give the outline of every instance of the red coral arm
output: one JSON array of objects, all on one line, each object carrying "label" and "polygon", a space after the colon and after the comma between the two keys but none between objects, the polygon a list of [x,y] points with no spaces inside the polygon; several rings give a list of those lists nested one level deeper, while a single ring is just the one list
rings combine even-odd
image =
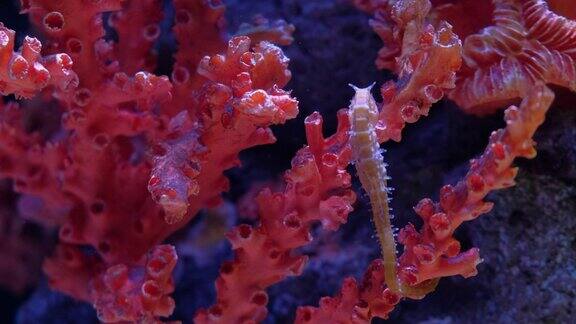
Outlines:
[{"label": "red coral arm", "polygon": [[384,275],[384,267],[381,259],[373,261],[365,272],[363,280],[360,287],[353,278],[345,278],[341,290],[336,297],[322,297],[318,308],[309,306],[299,307],[297,311],[296,323],[300,324],[328,322],[333,323],[369,323],[375,317],[387,319],[389,314],[400,300],[400,297],[392,292],[385,286]]},{"label": "red coral arm", "polygon": [[161,33],[160,23],[163,17],[161,0],[131,0],[129,1],[124,1],[122,10],[114,12],[109,17],[109,25],[115,28],[118,35],[118,42],[115,47],[115,55],[123,72],[130,74],[138,72],[142,70],[152,72],[156,65],[156,54],[152,48]]},{"label": "red coral arm", "polygon": [[93,284],[92,297],[99,319],[103,322],[110,323],[127,321],[132,322],[159,322],[159,317],[166,317],[172,314],[175,304],[174,300],[169,295],[175,290],[172,278],[172,272],[176,265],[177,259],[175,248],[170,245],[161,245],[154,248],[147,256],[143,267],[131,267],[121,264],[110,267],[103,272]]},{"label": "red coral arm", "polygon": [[174,108],[169,107],[164,110],[168,111],[174,109],[178,111],[189,105],[190,95],[194,90],[199,90],[206,80],[200,75],[196,74],[199,62],[205,55],[213,55],[226,49],[226,41],[224,13],[225,7],[221,0],[174,0],[175,17],[174,34],[178,44],[178,50],[175,55],[175,63],[171,78],[175,87],[175,93]]},{"label": "red coral arm", "polygon": [[13,94],[17,97],[30,98],[48,85],[53,85],[64,91],[68,91],[74,88],[78,85],[78,79],[75,73],[71,70],[72,66],[72,59],[66,54],[56,54],[43,57],[41,54],[42,44],[35,38],[25,37],[21,49],[15,53],[15,32],[5,27],[0,22],[0,95],[7,95]]},{"label": "red coral arm", "polygon": [[510,166],[516,157],[533,158],[536,154],[532,137],[537,128],[544,122],[545,114],[553,100],[553,93],[542,84],[534,88],[519,108],[513,106],[507,109],[505,116],[507,127],[491,134],[487,149],[479,158],[472,161],[470,169],[465,178],[454,186],[446,185],[440,192],[440,200],[437,204],[428,199],[424,199],[414,208],[424,222],[422,229],[417,233],[411,225],[401,231],[399,238],[401,243],[405,245],[404,253],[400,259],[400,275],[406,283],[413,285],[429,279],[460,274],[466,277],[476,275],[476,265],[481,262],[476,248],[460,253],[460,244],[452,236],[455,230],[462,222],[472,220],[492,209],[492,204],[482,200],[490,191],[514,186],[514,179],[518,169]]},{"label": "red coral arm", "polygon": [[[165,207],[166,219],[173,223],[178,223],[193,216],[201,208],[214,205],[220,201],[220,193],[228,189],[228,182],[222,172],[239,164],[237,156],[241,150],[257,145],[272,143],[275,139],[268,126],[283,123],[288,119],[295,117],[298,113],[297,102],[287,92],[280,89],[289,81],[290,73],[287,68],[288,60],[279,48],[269,43],[263,42],[257,45],[250,51],[251,43],[248,37],[236,37],[230,41],[226,54],[222,55],[206,56],[200,64],[199,72],[209,80],[196,94],[194,99],[196,110],[192,116],[200,125],[189,122],[178,129],[175,135],[176,140],[169,140],[165,145],[166,154],[156,158],[156,165],[151,176],[149,188],[156,200]],[[161,174],[167,167],[178,171],[167,178],[165,174]],[[196,137],[203,148],[195,144]],[[183,218],[187,206],[187,217]],[[175,116],[181,119],[187,116]],[[183,146],[179,144],[184,142],[188,143]]]},{"label": "red coral arm", "polygon": [[400,141],[402,131],[406,123],[414,123],[422,116],[427,116],[431,105],[438,101],[444,96],[444,92],[454,88],[455,73],[461,66],[461,47],[460,40],[452,31],[450,26],[442,22],[437,31],[431,25],[421,26],[422,29],[413,30],[409,37],[418,44],[398,58],[398,65],[400,70],[399,81],[395,82],[389,81],[382,86],[381,93],[384,101],[380,110],[379,121],[376,127],[379,141],[383,142],[389,140]]},{"label": "red coral arm", "polygon": [[461,43],[458,37],[453,32],[450,25],[445,22],[440,22],[436,28],[425,20],[430,9],[430,4],[428,0],[417,0],[392,2],[379,0],[355,1],[356,6],[374,14],[374,18],[369,22],[386,45],[380,51],[376,63],[378,67],[391,70],[398,75],[398,82],[389,81],[382,86],[381,93],[384,101],[380,109],[379,122],[376,126],[379,141],[384,142],[388,140],[400,141],[402,131],[406,123],[414,123],[422,116],[427,116],[431,105],[439,100],[444,96],[444,92],[454,88],[457,72],[461,65]]},{"label": "red coral arm", "polygon": [[309,146],[300,150],[292,161],[292,169],[285,173],[286,187],[283,192],[272,193],[269,189],[262,191],[257,199],[261,224],[254,227],[242,225],[233,230],[228,236],[235,252],[235,259],[224,264],[221,269],[221,274],[217,281],[217,303],[209,309],[200,311],[195,318],[196,323],[229,323],[243,321],[262,321],[267,314],[266,305],[268,300],[265,289],[291,275],[296,275],[301,272],[307,257],[294,255],[293,250],[306,244],[311,240],[309,231],[312,224],[319,221],[328,229],[335,230],[344,222],[356,197],[350,187],[350,175],[344,170],[350,159],[350,151],[347,145],[348,119],[345,111],[340,111],[339,116],[339,128],[336,134],[325,140],[322,135],[322,119],[317,112],[306,118],[306,132]]},{"label": "red coral arm", "polygon": [[75,63],[74,71],[78,74],[82,87],[92,88],[101,83],[108,74],[116,71],[117,67],[113,60],[108,60],[107,53],[109,47],[102,38],[105,33],[102,23],[101,13],[121,9],[121,0],[81,1],[21,0],[21,12],[29,14],[31,22],[44,32],[48,39],[47,51],[52,52],[66,52],[71,56]]}]

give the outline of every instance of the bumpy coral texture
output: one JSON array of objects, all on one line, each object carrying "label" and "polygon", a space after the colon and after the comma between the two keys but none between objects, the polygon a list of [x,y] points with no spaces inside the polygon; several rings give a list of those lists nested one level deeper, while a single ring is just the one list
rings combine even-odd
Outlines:
[{"label": "bumpy coral texture", "polygon": [[38,39],[26,36],[19,51],[15,51],[15,32],[5,27],[1,22],[0,25],[0,94],[5,96],[12,94],[24,98],[30,98],[37,92],[50,85],[57,86],[64,90],[76,87],[78,81],[76,75],[71,68],[73,63],[69,55],[63,53],[45,56],[41,56],[42,45]]},{"label": "bumpy coral texture", "polygon": [[471,276],[476,274],[476,265],[481,262],[478,249],[474,248],[461,252],[460,243],[452,237],[454,231],[462,222],[472,220],[489,211],[494,205],[483,200],[488,192],[513,186],[518,169],[510,166],[516,157],[533,158],[537,155],[532,138],[536,130],[543,122],[547,111],[553,100],[553,93],[542,84],[533,88],[533,93],[524,99],[520,107],[511,106],[505,113],[506,128],[492,133],[487,149],[480,157],[471,161],[470,169],[464,178],[454,186],[446,185],[440,191],[440,201],[436,203],[429,199],[422,199],[414,209],[424,222],[422,229],[417,233],[413,226],[408,226],[399,233],[399,241],[405,246],[404,253],[399,260],[400,266],[399,272],[402,279],[409,284],[415,284],[434,278],[453,275]]},{"label": "bumpy coral texture", "polygon": [[[161,0],[123,0],[77,1],[21,0],[21,8],[45,39],[44,48],[36,38],[25,37],[19,50],[15,50],[15,32],[0,24],[0,92],[58,107],[62,128],[48,132],[35,132],[24,124],[25,113],[36,104],[30,101],[0,105],[0,177],[12,180],[20,201],[18,210],[0,210],[0,224],[7,234],[0,237],[12,255],[20,255],[17,222],[5,221],[13,213],[49,228],[58,228],[58,242],[53,255],[44,261],[43,269],[52,288],[93,304],[102,322],[157,322],[171,315],[174,309],[172,273],[179,259],[173,246],[161,243],[191,220],[201,209],[218,206],[230,185],[223,172],[239,165],[238,152],[254,146],[273,143],[275,138],[270,128],[297,116],[299,103],[284,88],[290,80],[289,60],[278,46],[290,44],[294,27],[283,21],[270,21],[258,15],[231,37],[225,29],[224,6],[220,0],[174,0],[174,37],[178,45],[170,77],[153,74],[158,58],[154,48],[164,19]],[[553,12],[540,0],[493,0],[493,8],[470,1],[386,0],[355,0],[356,6],[374,16],[370,23],[386,45],[379,53],[376,66],[394,71],[398,80],[387,82],[379,89],[384,102],[376,103],[365,88],[362,96],[370,102],[372,115],[365,126],[371,133],[370,148],[377,152],[379,143],[401,140],[404,127],[427,115],[432,105],[447,95],[467,111],[481,115],[493,111],[513,99],[522,98],[520,107],[512,106],[505,111],[506,126],[493,133],[483,154],[471,162],[470,170],[460,182],[441,188],[438,202],[423,198],[414,209],[424,224],[418,229],[412,224],[401,230],[397,238],[404,248],[397,261],[390,241],[382,257],[371,262],[360,282],[348,277],[337,296],[321,298],[318,307],[301,306],[296,313],[296,323],[368,323],[375,317],[386,318],[402,298],[421,298],[435,287],[440,278],[454,275],[473,276],[481,260],[478,248],[463,251],[453,235],[459,225],[489,211],[494,205],[483,200],[490,191],[512,186],[518,170],[511,165],[517,157],[532,158],[536,155],[533,138],[555,96],[543,83],[552,83],[574,90],[574,22]],[[196,323],[254,323],[266,320],[269,286],[302,272],[309,258],[299,250],[312,241],[315,224],[333,232],[346,222],[356,198],[347,167],[366,146],[355,140],[348,109],[338,111],[338,128],[332,136],[323,136],[323,118],[317,111],[305,119],[307,145],[298,151],[278,188],[262,190],[255,198],[257,222],[237,226],[227,235],[235,257],[222,265],[216,284],[215,304],[196,313]],[[466,12],[475,7],[481,12],[493,10],[495,24],[476,33],[481,24],[462,24],[457,13]],[[384,174],[370,173],[366,164],[356,163],[359,172],[375,179],[373,190],[387,191]],[[371,195],[372,203],[379,214],[388,214],[387,195]],[[117,33],[117,42],[107,39],[103,16],[111,11],[106,25]],[[388,242],[393,239],[389,222],[378,224],[379,235],[386,230]],[[20,289],[30,280],[18,278],[14,289]],[[390,286],[391,277],[405,290]],[[456,19],[454,29],[446,20]],[[421,294],[405,293],[413,288]]]},{"label": "bumpy coral texture", "polygon": [[389,81],[382,86],[380,91],[384,100],[379,115],[379,122],[375,125],[380,143],[389,140],[400,141],[402,130],[406,123],[414,123],[422,116],[427,116],[431,105],[441,99],[445,92],[455,87],[455,75],[461,65],[461,44],[459,38],[454,34],[450,25],[443,21],[436,27],[424,20],[430,9],[429,1],[398,1],[392,5],[385,1],[374,1],[374,3],[365,3],[360,1],[356,4],[361,8],[375,12],[375,19],[370,22],[377,33],[384,41],[386,45],[379,53],[376,64],[381,68],[389,69],[398,75],[398,82]]},{"label": "bumpy coral texture", "polygon": [[[353,193],[349,189],[349,177],[344,168],[352,161],[348,133],[350,128],[347,111],[339,112],[339,126],[335,134],[324,140],[321,130],[321,118],[317,112],[305,119],[309,147],[299,151],[292,162],[292,169],[285,174],[286,190],[273,195],[265,189],[258,197],[260,225],[254,229],[244,224],[232,232],[230,239],[236,255],[233,262],[225,264],[217,281],[217,304],[199,314],[196,319],[199,322],[261,321],[267,315],[264,307],[268,300],[264,289],[287,276],[299,273],[304,259],[286,263],[292,257],[291,250],[311,241],[307,234],[312,221],[319,221],[329,230],[337,229],[337,225],[344,222],[351,209],[350,205],[354,200],[341,200]],[[405,42],[409,44],[411,51],[398,59],[398,72],[401,74],[401,81],[387,83],[381,89],[385,102],[380,105],[380,113],[375,127],[379,141],[400,140],[401,132],[407,122],[414,122],[427,113],[431,105],[443,96],[443,91],[454,86],[454,73],[460,66],[460,43],[446,23],[437,29],[416,19],[406,22],[414,32],[407,34]],[[351,306],[339,313],[343,317],[327,313],[341,301],[328,298],[322,299],[323,311],[315,311],[311,307],[298,310],[298,323],[325,319],[350,321],[352,315],[358,321],[367,321],[375,316],[386,317],[400,298],[382,287],[383,278],[379,272],[382,272],[381,261],[376,261],[366,280],[380,280],[380,284],[363,286],[361,292],[353,279],[349,279],[344,294],[350,302],[346,306]],[[263,251],[265,246],[270,246],[272,261],[262,260],[257,251]],[[350,309],[358,304],[360,296],[369,303],[356,310],[351,316]],[[295,243],[294,238],[282,238],[293,231],[302,235]],[[272,199],[278,207],[273,208],[268,202]],[[250,269],[260,269],[256,275]],[[351,192],[343,195],[342,189]],[[389,26],[401,30],[403,27]],[[425,73],[425,71],[434,71],[434,73]]]},{"label": "bumpy coral texture", "polygon": [[[54,254],[43,265],[52,287],[79,299],[93,303],[102,322],[153,321],[172,313],[175,304],[169,296],[173,289],[171,277],[177,258],[171,245],[157,245],[189,221],[201,208],[218,205],[220,193],[229,187],[223,171],[239,164],[237,156],[241,150],[257,145],[272,143],[276,140],[268,126],[282,123],[298,114],[297,101],[282,89],[292,76],[287,69],[288,61],[280,48],[265,40],[290,42],[293,29],[289,24],[263,22],[258,28],[258,43],[250,40],[251,31],[244,31],[242,36],[230,38],[224,28],[224,6],[217,1],[175,1],[176,19],[174,30],[179,46],[172,78],[151,74],[156,64],[155,43],[160,34],[162,1],[55,1],[31,0],[21,2],[21,8],[46,39],[44,50],[37,39],[26,37],[20,51],[14,52],[14,32],[0,25],[0,83],[2,94],[28,98],[33,96],[59,106],[63,128],[45,136],[28,131],[22,122],[29,103],[3,105],[0,139],[0,175],[14,180],[14,188],[27,202],[35,202],[34,207],[21,211],[28,218],[45,225],[59,227],[59,243]],[[108,25],[117,32],[118,42],[105,39],[103,12],[111,12]]]},{"label": "bumpy coral texture", "polygon": [[305,122],[308,145],[299,151],[292,161],[292,167],[284,176],[286,183],[284,191],[274,193],[268,189],[263,190],[256,199],[258,205],[260,222],[258,226],[241,225],[233,230],[228,236],[235,253],[235,259],[222,265],[220,276],[217,280],[217,304],[208,309],[200,311],[194,321],[200,323],[227,323],[264,320],[267,313],[266,306],[268,299],[265,289],[289,276],[300,274],[307,261],[307,257],[296,254],[294,250],[312,241],[310,230],[313,224],[318,221],[329,230],[335,230],[345,222],[355,200],[355,195],[350,186],[350,176],[345,170],[350,158],[350,149],[347,143],[349,125],[346,113],[342,111],[339,115],[339,125],[336,133],[328,138],[322,136],[322,118],[318,112],[308,116]]},{"label": "bumpy coral texture", "polygon": [[122,263],[111,267],[94,283],[95,307],[99,311],[98,318],[104,322],[143,321],[151,321],[158,317],[166,317],[172,314],[175,306],[174,300],[168,295],[173,292],[172,271],[176,265],[177,259],[175,248],[169,245],[160,245],[155,247],[146,258],[145,265],[141,268],[130,268]]}]

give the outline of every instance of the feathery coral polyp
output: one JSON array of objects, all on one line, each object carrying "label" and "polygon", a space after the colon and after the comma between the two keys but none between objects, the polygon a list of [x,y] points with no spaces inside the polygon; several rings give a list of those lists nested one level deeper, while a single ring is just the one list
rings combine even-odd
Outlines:
[{"label": "feathery coral polyp", "polygon": [[[449,95],[463,110],[477,114],[486,114],[491,112],[514,99],[526,97],[536,83],[541,82],[553,84],[576,91],[576,66],[575,59],[576,37],[574,33],[576,22],[551,11],[546,1],[542,0],[519,1],[515,0],[499,0],[493,2],[492,25],[482,29],[476,34],[468,36],[464,42],[463,55],[465,67],[459,75],[456,88]],[[458,25],[463,19],[462,18],[454,22]]]}]

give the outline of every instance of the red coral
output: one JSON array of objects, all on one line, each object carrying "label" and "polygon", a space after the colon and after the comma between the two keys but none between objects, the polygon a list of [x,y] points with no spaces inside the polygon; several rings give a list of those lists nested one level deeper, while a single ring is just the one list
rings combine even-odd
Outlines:
[{"label": "red coral", "polygon": [[152,72],[156,65],[156,54],[153,47],[161,32],[160,23],[163,17],[161,0],[132,0],[128,1],[124,1],[122,10],[113,12],[110,16],[108,21],[109,25],[115,29],[118,35],[118,42],[115,47],[116,57],[122,69],[125,73],[132,74],[143,70]]},{"label": "red coral", "polygon": [[[414,53],[414,42],[405,37],[416,37],[419,24],[429,21],[434,25],[440,26],[444,20],[455,25],[455,32],[464,42],[462,57],[465,64],[462,70],[458,71],[456,85],[448,92],[449,98],[455,101],[459,107],[468,112],[480,115],[488,114],[512,102],[528,95],[532,87],[539,82],[549,83],[576,90],[576,67],[574,51],[576,44],[576,22],[569,18],[572,11],[560,2],[551,2],[552,9],[568,16],[564,17],[551,10],[545,0],[526,0],[467,1],[434,0],[432,11],[428,0],[391,1],[383,0],[358,0],[354,3],[361,9],[375,15],[370,24],[386,44],[380,51],[376,63],[379,68],[386,68],[400,74],[401,69],[396,59],[401,62],[406,53]],[[485,19],[489,14],[493,15],[490,20]]]},{"label": "red coral", "polygon": [[42,45],[38,39],[26,36],[18,53],[14,51],[15,45],[15,32],[5,27],[0,22],[0,95],[6,95],[15,94],[17,97],[30,98],[44,88],[50,85],[54,85],[64,91],[68,91],[76,87],[78,82],[76,74],[71,70],[72,66],[72,59],[66,54],[57,54],[45,56],[41,56]]},{"label": "red coral", "polygon": [[197,110],[194,116],[196,121],[179,122],[177,128],[169,136],[175,139],[167,141],[156,160],[156,164],[149,183],[149,188],[154,197],[164,208],[167,218],[171,223],[181,221],[188,208],[190,218],[202,207],[215,205],[220,201],[219,193],[228,189],[228,182],[221,172],[239,164],[236,156],[239,151],[255,145],[272,143],[275,139],[267,127],[272,124],[284,123],[287,119],[295,117],[298,111],[296,101],[280,88],[288,82],[291,73],[287,70],[288,61],[280,49],[269,43],[264,42],[255,46],[252,53],[250,39],[246,37],[237,37],[230,40],[226,55],[207,56],[200,63],[199,72],[209,80],[196,94],[193,99]]},{"label": "red coral", "polygon": [[298,308],[295,323],[362,323],[366,321],[361,319],[356,312],[356,306],[358,302],[359,294],[359,290],[356,281],[352,278],[346,278],[342,285],[342,289],[336,297],[323,297],[320,299],[318,308],[310,307],[302,307]]},{"label": "red coral", "polygon": [[223,51],[226,47],[226,41],[224,13],[225,7],[221,0],[174,0],[175,19],[174,34],[179,47],[175,55],[175,62],[172,74],[172,79],[175,86],[173,108],[168,108],[178,111],[185,107],[190,100],[190,94],[201,87],[205,80],[202,76],[196,73],[199,62],[205,56]]},{"label": "red coral", "polygon": [[159,317],[166,317],[172,314],[175,305],[174,301],[169,295],[173,292],[174,288],[171,276],[177,261],[177,255],[174,247],[169,245],[161,245],[154,248],[149,254],[143,269],[135,268],[120,264],[108,268],[98,279],[94,284],[94,290],[95,298],[94,305],[98,313],[98,317],[101,321],[109,323],[126,321],[135,322],[149,322]]},{"label": "red coral", "polygon": [[398,74],[398,82],[389,81],[382,86],[381,93],[384,101],[380,109],[379,122],[376,127],[380,143],[389,140],[400,141],[402,131],[406,123],[414,123],[422,116],[427,116],[431,105],[439,100],[444,96],[444,92],[454,88],[456,73],[460,68],[461,62],[461,44],[459,38],[453,33],[450,25],[445,22],[439,23],[437,28],[425,21],[431,4],[426,0],[397,1],[392,4],[387,1],[380,0],[356,1],[355,4],[362,9],[373,12],[375,17],[369,22],[386,45],[379,53],[376,63],[379,68],[389,69]]},{"label": "red coral", "polygon": [[444,96],[444,92],[454,88],[455,72],[460,68],[461,60],[460,53],[461,47],[460,40],[453,33],[449,25],[444,23],[436,30],[430,25],[420,26],[419,30],[412,30],[417,35],[411,34],[412,41],[417,42],[412,49],[408,49],[406,54],[398,59],[400,73],[398,82],[389,81],[382,86],[381,93],[384,101],[380,110],[379,119],[376,129],[380,143],[389,140],[400,141],[402,131],[406,123],[414,123],[422,116],[427,116],[431,105],[439,100]]},{"label": "red coral", "polygon": [[339,126],[336,134],[326,139],[322,135],[322,118],[317,112],[306,118],[306,134],[309,146],[300,150],[292,161],[292,168],[285,173],[286,187],[283,192],[273,193],[269,190],[263,190],[257,198],[259,209],[260,225],[253,227],[241,224],[228,235],[235,253],[235,259],[221,266],[221,274],[216,283],[217,291],[217,303],[209,309],[200,311],[194,320],[199,323],[226,323],[264,320],[267,313],[266,306],[268,299],[265,289],[289,276],[300,274],[307,259],[305,256],[294,255],[293,250],[310,242],[310,226],[319,220],[326,229],[335,230],[344,222],[351,211],[355,196],[350,187],[350,176],[345,169],[349,162],[350,152],[347,143],[349,124],[345,110],[339,113]]},{"label": "red coral", "polygon": [[[241,150],[276,140],[268,126],[285,122],[298,114],[297,101],[282,89],[290,78],[287,59],[279,48],[267,42],[252,43],[248,37],[233,38],[227,46],[222,17],[224,7],[217,1],[175,1],[176,19],[175,34],[179,43],[173,80],[144,71],[154,68],[152,48],[159,33],[160,2],[152,0],[142,2],[113,0],[81,2],[32,0],[22,2],[22,9],[47,37],[46,53],[69,52],[41,57],[39,41],[27,38],[20,53],[13,53],[13,32],[1,27],[5,45],[1,50],[0,81],[8,80],[6,91],[29,96],[49,85],[61,86],[52,92],[62,111],[62,131],[50,138],[44,138],[25,129],[21,112],[29,107],[2,106],[0,132],[0,175],[15,179],[15,190],[31,201],[37,201],[37,208],[26,208],[27,217],[44,223],[59,225],[59,244],[54,255],[45,261],[44,268],[52,287],[78,298],[95,304],[103,321],[149,320],[170,315],[172,310],[170,275],[174,265],[168,260],[160,278],[151,273],[140,277],[144,255],[165,250],[156,245],[189,221],[201,208],[213,206],[220,201],[220,193],[229,187],[223,171],[238,165],[238,154]],[[114,10],[109,23],[118,32],[118,42],[105,41],[101,13]],[[14,70],[14,56],[20,69],[24,61],[38,69],[39,73],[22,70],[17,80],[2,71]],[[72,57],[79,80],[70,69]],[[183,67],[190,80],[180,78]],[[129,275],[130,280],[117,282],[124,275]],[[263,38],[278,34],[264,34]]]},{"label": "red coral", "polygon": [[518,170],[510,166],[516,157],[533,158],[536,154],[532,137],[537,128],[543,123],[546,113],[553,100],[552,92],[545,85],[535,87],[519,108],[513,106],[507,109],[505,115],[507,126],[491,135],[487,149],[478,159],[472,160],[470,169],[465,177],[454,186],[444,186],[440,192],[440,201],[436,203],[429,199],[423,199],[414,209],[424,222],[422,229],[417,232],[411,224],[400,232],[399,241],[405,245],[404,253],[399,260],[400,265],[399,274],[406,283],[413,285],[434,278],[456,275],[468,277],[476,274],[476,265],[481,262],[478,249],[474,248],[465,252],[460,252],[460,243],[452,236],[456,228],[465,221],[472,220],[491,210],[493,204],[482,200],[490,191],[514,186],[514,179]]},{"label": "red coral", "polygon": [[318,308],[308,306],[298,308],[296,322],[300,324],[325,322],[336,323],[370,323],[371,319],[375,317],[387,319],[389,314],[400,300],[400,297],[392,292],[385,286],[384,277],[384,268],[381,259],[373,261],[368,268],[359,287],[354,278],[346,278],[342,284],[341,290],[336,297],[325,297],[321,298]]},{"label": "red coral", "polygon": [[73,1],[29,0],[21,0],[21,12],[29,14],[31,22],[44,32],[48,39],[48,52],[67,52],[76,64],[74,70],[78,75],[82,86],[90,89],[102,83],[104,78],[117,69],[117,65],[107,59],[108,44],[102,39],[105,33],[102,24],[101,13],[109,11],[121,10],[121,0],[110,0],[79,2]]},{"label": "red coral", "polygon": [[90,285],[91,281],[96,278],[103,271],[105,267],[101,260],[95,255],[88,255],[82,252],[79,246],[68,244],[59,244],[51,257],[45,260],[43,266],[43,272],[47,275],[50,286],[77,299],[89,302],[92,302]]}]

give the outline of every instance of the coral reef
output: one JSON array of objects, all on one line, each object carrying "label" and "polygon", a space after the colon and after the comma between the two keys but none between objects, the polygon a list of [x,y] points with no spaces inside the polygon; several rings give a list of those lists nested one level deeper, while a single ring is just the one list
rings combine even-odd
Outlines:
[{"label": "coral reef", "polygon": [[[5,96],[0,113],[0,175],[5,178],[0,203],[0,240],[4,245],[0,273],[11,274],[0,284],[18,294],[37,284],[40,260],[49,287],[76,300],[49,291],[43,282],[15,318],[19,323],[65,321],[140,322],[177,321],[205,323],[266,322],[319,322],[364,323],[387,317],[399,322],[550,321],[569,321],[574,298],[573,199],[573,114],[568,107],[573,100],[573,9],[559,0],[495,0],[491,2],[435,0],[226,1],[227,9],[220,0],[155,0],[57,1],[29,0],[19,3],[34,29],[0,27],[0,89]],[[369,89],[358,90],[349,110],[343,108],[353,95],[346,83],[364,86],[376,80],[380,86],[375,101]],[[372,164],[385,165],[378,151],[381,144],[388,149],[386,173],[375,173]],[[539,156],[532,161],[519,161],[520,172],[511,165],[517,157],[534,158],[536,140]],[[418,198],[439,191],[415,206],[416,217],[407,212]],[[372,115],[355,119],[354,112],[368,107]],[[357,139],[370,128],[370,145]],[[373,69],[372,61],[395,76]],[[371,155],[368,163],[359,163],[363,154]],[[373,216],[380,247],[370,223]],[[483,121],[462,112],[487,116]],[[94,309],[79,306],[78,301],[90,303]],[[1,18],[6,26],[14,26],[11,19]],[[376,35],[385,43],[379,52]],[[444,97],[453,99],[459,109],[454,108]],[[463,165],[472,157],[468,172]],[[361,181],[357,183],[352,161]]]}]

